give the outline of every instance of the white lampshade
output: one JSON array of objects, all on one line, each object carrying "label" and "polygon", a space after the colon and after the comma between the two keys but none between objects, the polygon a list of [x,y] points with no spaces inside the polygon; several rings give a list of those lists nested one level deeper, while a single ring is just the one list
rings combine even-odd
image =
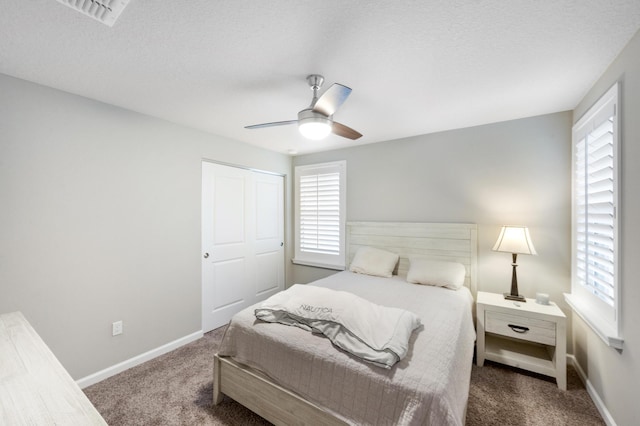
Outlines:
[{"label": "white lampshade", "polygon": [[311,117],[300,120],[299,125],[299,130],[302,135],[308,139],[317,140],[323,139],[328,136],[331,130],[330,120],[317,117]]},{"label": "white lampshade", "polygon": [[503,226],[497,241],[492,251],[506,252],[514,254],[527,254],[536,255],[537,253],[532,243],[529,233],[528,228],[524,226]]}]

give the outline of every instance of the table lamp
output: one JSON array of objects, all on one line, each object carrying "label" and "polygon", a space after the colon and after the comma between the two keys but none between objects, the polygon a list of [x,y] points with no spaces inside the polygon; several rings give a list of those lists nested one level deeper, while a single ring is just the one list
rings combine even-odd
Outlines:
[{"label": "table lamp", "polygon": [[504,299],[526,302],[525,298],[518,294],[516,266],[517,268],[517,254],[526,254],[537,255],[536,251],[531,241],[528,228],[524,226],[503,226],[497,241],[492,251],[507,252],[512,254],[512,276],[511,289],[509,293],[504,293]]}]

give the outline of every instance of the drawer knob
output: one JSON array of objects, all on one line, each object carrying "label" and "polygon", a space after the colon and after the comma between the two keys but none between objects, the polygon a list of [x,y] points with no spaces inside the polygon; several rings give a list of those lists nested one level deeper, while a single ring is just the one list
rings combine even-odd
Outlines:
[{"label": "drawer knob", "polygon": [[529,329],[528,327],[521,326],[510,324],[508,324],[508,328],[509,326],[514,332],[523,334],[524,333],[525,333],[530,330]]}]

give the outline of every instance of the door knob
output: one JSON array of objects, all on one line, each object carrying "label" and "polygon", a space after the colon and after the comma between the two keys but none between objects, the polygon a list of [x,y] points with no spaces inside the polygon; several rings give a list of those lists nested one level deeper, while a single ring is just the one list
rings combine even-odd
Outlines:
[{"label": "door knob", "polygon": [[204,256],[205,259],[209,257],[209,253],[205,253]]}]

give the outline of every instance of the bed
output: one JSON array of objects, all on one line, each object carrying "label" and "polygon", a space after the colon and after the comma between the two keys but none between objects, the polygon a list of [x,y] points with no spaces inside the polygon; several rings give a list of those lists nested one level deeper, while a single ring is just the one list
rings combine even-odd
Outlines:
[{"label": "bed", "polygon": [[[344,271],[310,284],[350,292],[380,305],[400,307],[416,313],[424,324],[411,335],[408,355],[389,370],[372,365],[334,347],[328,339],[294,327],[262,322],[255,319],[253,307],[243,310],[232,319],[214,362],[214,404],[218,404],[225,394],[275,424],[411,424],[464,425],[475,336],[472,310],[476,287],[477,249],[476,225],[470,224],[362,222],[347,223],[347,266],[361,247],[373,247],[397,253],[399,259],[392,278],[375,277]],[[408,283],[406,279],[410,256],[464,264],[464,286],[458,290]]]}]

